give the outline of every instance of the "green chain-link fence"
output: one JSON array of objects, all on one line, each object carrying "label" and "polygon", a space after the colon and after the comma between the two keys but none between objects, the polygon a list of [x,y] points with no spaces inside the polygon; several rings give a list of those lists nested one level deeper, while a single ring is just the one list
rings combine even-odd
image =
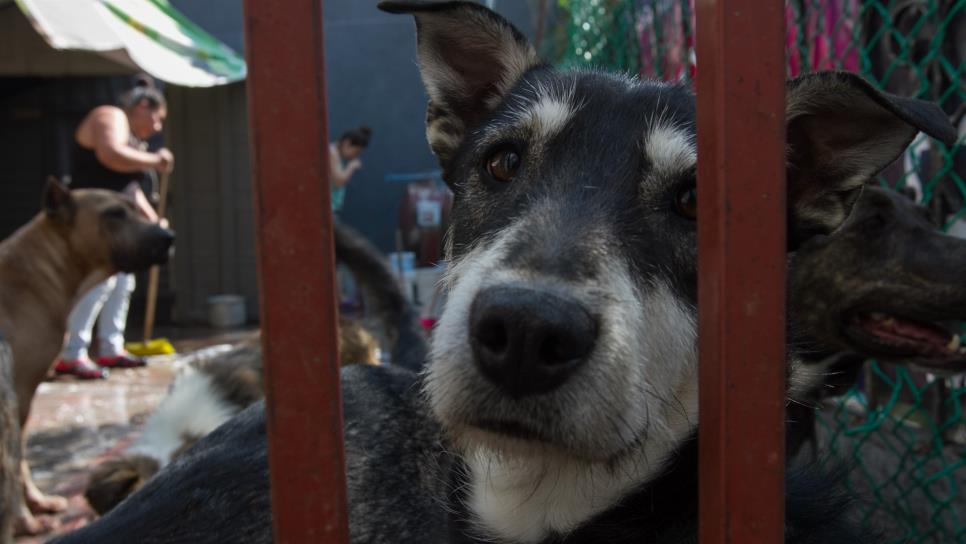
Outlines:
[{"label": "green chain-link fence", "polygon": [[[891,93],[936,101],[947,112],[962,135],[952,148],[924,137],[917,138],[900,161],[888,168],[875,182],[907,192],[930,209],[937,226],[966,237],[966,152],[963,135],[966,131],[966,0],[791,0],[786,3],[788,76],[825,68],[856,71]],[[869,362],[859,383],[845,393],[823,400],[818,419],[819,450],[823,460],[845,461],[852,468],[848,482],[859,493],[862,521],[884,531],[890,543],[966,543],[966,418],[963,414],[966,390],[962,376],[931,376],[910,368]],[[691,79],[695,74],[693,0],[557,0],[541,48],[544,55],[566,66],[600,66],[667,80]]]}]

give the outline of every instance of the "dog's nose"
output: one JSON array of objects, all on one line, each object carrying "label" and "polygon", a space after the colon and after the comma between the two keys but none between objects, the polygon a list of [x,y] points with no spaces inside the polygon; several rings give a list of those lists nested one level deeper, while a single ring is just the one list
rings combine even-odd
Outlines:
[{"label": "dog's nose", "polygon": [[172,230],[155,225],[149,242],[146,247],[149,253],[147,258],[152,261],[152,264],[164,264],[172,256],[175,239],[175,234]]},{"label": "dog's nose", "polygon": [[582,304],[565,296],[519,287],[493,287],[481,291],[472,302],[469,322],[471,342],[475,363],[486,378],[498,385],[514,398],[547,393],[564,383],[585,361],[593,349],[597,337],[598,323]]},{"label": "dog's nose", "polygon": [[166,228],[163,228],[160,234],[160,240],[166,249],[171,247],[174,243],[175,239],[175,235],[174,231]]}]

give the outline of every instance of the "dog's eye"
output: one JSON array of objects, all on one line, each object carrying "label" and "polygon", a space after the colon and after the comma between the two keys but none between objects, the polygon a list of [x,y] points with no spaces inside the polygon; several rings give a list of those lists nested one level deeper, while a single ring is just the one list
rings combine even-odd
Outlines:
[{"label": "dog's eye", "polygon": [[694,220],[697,216],[697,202],[696,187],[692,186],[682,191],[677,195],[675,204],[677,213],[686,218]]},{"label": "dog's eye", "polygon": [[498,181],[505,182],[509,182],[516,175],[521,163],[521,159],[518,153],[511,149],[502,149],[493,153],[487,161],[487,171],[491,177]]},{"label": "dog's eye", "polygon": [[102,212],[102,216],[108,219],[113,219],[118,220],[127,218],[127,211],[122,207],[118,206],[114,206]]}]

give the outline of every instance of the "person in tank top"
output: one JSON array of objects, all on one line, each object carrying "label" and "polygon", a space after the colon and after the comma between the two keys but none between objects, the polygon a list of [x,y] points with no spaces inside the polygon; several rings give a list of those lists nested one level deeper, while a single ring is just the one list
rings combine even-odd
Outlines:
[{"label": "person in tank top", "polygon": [[368,145],[372,130],[364,125],[342,134],[338,141],[330,144],[330,163],[331,197],[332,208],[334,212],[339,212],[344,204],[346,187],[354,173],[361,168],[362,164],[359,157]]},{"label": "person in tank top", "polygon": [[[140,76],[132,89],[122,95],[118,106],[106,105],[95,108],[84,117],[74,135],[70,188],[97,188],[117,191],[128,195],[143,214],[151,220],[161,222],[144,192],[142,184],[151,170],[168,173],[173,169],[174,155],[167,149],[149,152],[143,142],[162,130],[167,111],[166,100],[148,76]],[[119,273],[94,287],[79,300],[69,317],[64,349],[54,368],[56,373],[74,375],[82,379],[104,379],[110,368],[144,366],[144,359],[131,356],[124,348],[124,335],[130,297],[134,287],[134,275],[126,273]],[[98,326],[97,358],[92,360],[90,353],[95,319]]]}]

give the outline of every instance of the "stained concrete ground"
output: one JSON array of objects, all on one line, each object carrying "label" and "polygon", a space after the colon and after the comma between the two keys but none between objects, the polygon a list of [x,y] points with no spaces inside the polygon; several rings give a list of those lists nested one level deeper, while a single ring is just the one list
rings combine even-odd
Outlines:
[{"label": "stained concrete ground", "polygon": [[118,455],[136,438],[147,417],[164,396],[177,370],[189,355],[220,344],[235,344],[251,334],[251,330],[174,329],[159,331],[156,337],[169,336],[179,355],[152,357],[146,367],[135,369],[114,369],[107,380],[85,381],[64,377],[42,383],[35,398],[27,428],[27,454],[35,481],[42,491],[68,497],[70,506],[67,511],[55,516],[59,526],[55,532],[41,537],[21,537],[16,540],[17,544],[38,544],[57,534],[82,526],[94,517],[83,496],[89,473],[97,464]]}]

